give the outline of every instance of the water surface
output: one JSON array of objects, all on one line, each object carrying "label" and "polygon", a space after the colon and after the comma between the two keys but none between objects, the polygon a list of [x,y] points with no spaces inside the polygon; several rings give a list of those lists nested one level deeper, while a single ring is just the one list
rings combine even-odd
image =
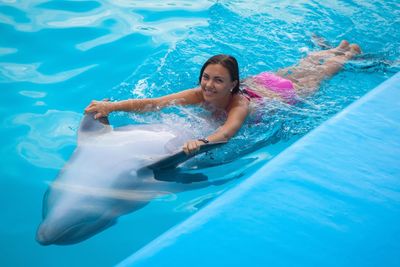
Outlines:
[{"label": "water surface", "polygon": [[[299,138],[359,98],[399,70],[400,38],[398,34],[400,11],[398,1],[335,1],[331,3],[280,1],[139,1],[14,1],[0,0],[0,106],[1,126],[0,155],[2,159],[0,181],[1,222],[0,261],[4,266],[24,266],[28,265],[51,266],[81,266],[86,265],[107,266],[117,263],[169,228],[186,218],[230,187],[239,182],[243,173],[251,173]],[[359,43],[365,54],[346,65],[342,72],[323,84],[319,92],[295,107],[268,100],[261,109],[262,116],[251,116],[241,130],[226,147],[210,156],[196,158],[183,167],[194,171],[200,169],[212,179],[236,178],[232,183],[184,193],[155,201],[138,212],[122,217],[117,225],[78,245],[41,247],[34,240],[36,228],[40,221],[42,197],[48,185],[68,159],[76,145],[76,132],[85,106],[93,99],[109,98],[115,100],[137,97],[153,97],[197,86],[198,72],[204,61],[213,54],[225,53],[234,55],[238,59],[242,78],[263,71],[271,71],[294,64],[308,53],[320,49],[312,39],[316,35],[324,38],[334,46],[344,39]],[[207,112],[192,107],[167,109],[161,113],[143,115],[116,113],[110,117],[115,125],[147,122],[182,123],[203,134],[219,124],[209,120]],[[215,162],[215,167],[205,166]]]}]

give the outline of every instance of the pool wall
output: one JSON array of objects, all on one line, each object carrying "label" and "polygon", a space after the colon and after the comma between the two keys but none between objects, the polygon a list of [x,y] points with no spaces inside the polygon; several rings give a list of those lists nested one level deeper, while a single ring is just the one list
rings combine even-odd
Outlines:
[{"label": "pool wall", "polygon": [[400,266],[400,158],[400,72],[379,86],[288,148],[237,186],[227,192],[185,221],[167,232],[119,264],[121,266],[297,266]]}]

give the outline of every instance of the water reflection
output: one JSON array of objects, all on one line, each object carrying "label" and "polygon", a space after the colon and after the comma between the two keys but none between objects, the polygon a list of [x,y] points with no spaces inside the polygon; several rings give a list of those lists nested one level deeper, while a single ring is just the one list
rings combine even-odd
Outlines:
[{"label": "water reflection", "polygon": [[61,151],[64,148],[70,146],[74,146],[76,142],[76,128],[80,120],[82,115],[74,112],[66,111],[49,110],[44,114],[25,113],[16,116],[13,121],[13,124],[18,125],[24,125],[29,127],[29,131],[27,135],[19,138],[17,145],[17,150],[19,155],[33,165],[44,168],[60,169],[65,163],[65,159]]},{"label": "water reflection", "polygon": [[[135,33],[152,36],[154,42],[158,43],[165,42],[173,42],[184,37],[187,31],[194,27],[204,26],[208,25],[207,18],[200,14],[194,13],[206,10],[214,3],[211,1],[177,1],[169,2],[149,1],[142,3],[127,1],[100,2],[101,4],[84,9],[72,11],[64,7],[65,2],[58,4],[45,1],[35,1],[38,3],[31,3],[23,1],[16,1],[12,6],[13,12],[8,11],[0,15],[0,22],[14,26],[16,30],[26,32],[35,32],[45,29],[55,29],[84,27],[88,27],[98,29],[102,28],[108,30],[103,36],[76,45],[78,49],[85,51],[101,45],[113,42],[131,34]],[[179,10],[181,14],[146,22],[140,12],[145,9],[147,11],[151,10],[158,12],[169,10]],[[21,21],[16,18],[17,15],[27,17],[27,19]],[[188,12],[193,13],[188,19]]]},{"label": "water reflection", "polygon": [[40,84],[46,84],[63,82],[72,78],[91,69],[96,66],[95,64],[83,67],[65,71],[53,74],[45,74],[41,73],[39,69],[41,65],[40,63],[23,64],[9,63],[0,63],[0,82],[30,82]]}]

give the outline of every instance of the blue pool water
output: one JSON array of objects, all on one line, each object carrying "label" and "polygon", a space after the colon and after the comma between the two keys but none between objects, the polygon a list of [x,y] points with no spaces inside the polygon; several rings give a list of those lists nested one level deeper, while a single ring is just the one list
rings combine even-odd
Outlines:
[{"label": "blue pool water", "polygon": [[[1,178],[0,263],[5,266],[23,266],[28,265],[51,266],[91,265],[108,266],[119,262],[174,225],[192,214],[239,181],[242,174],[253,172],[298,139],[366,93],[399,70],[399,4],[395,1],[376,2],[364,1],[345,1],[321,4],[307,1],[248,1],[148,1],[141,3],[122,1],[111,3],[104,1],[4,1],[0,2],[0,50]],[[210,158],[200,157],[187,163],[184,167],[192,171],[199,169],[213,179],[235,178],[230,183],[175,195],[154,201],[143,209],[120,218],[118,224],[88,240],[76,245],[41,247],[34,239],[37,226],[41,219],[42,197],[49,183],[53,180],[76,146],[76,132],[84,108],[91,99],[141,97],[157,96],[196,86],[197,76],[202,63],[212,54],[229,53],[238,58],[242,77],[291,65],[311,51],[319,49],[313,41],[312,35],[322,36],[334,45],[343,39],[359,43],[365,54],[346,65],[342,72],[323,84],[319,92],[295,107],[273,102],[264,103],[262,117],[253,115],[240,132],[225,148],[212,155],[215,167],[209,167]],[[202,128],[207,113],[196,108],[170,108],[159,114],[135,115],[115,114],[110,117],[115,125],[146,122],[183,123],[190,126],[200,134],[216,126],[214,122]],[[256,150],[267,145],[261,152]]]}]

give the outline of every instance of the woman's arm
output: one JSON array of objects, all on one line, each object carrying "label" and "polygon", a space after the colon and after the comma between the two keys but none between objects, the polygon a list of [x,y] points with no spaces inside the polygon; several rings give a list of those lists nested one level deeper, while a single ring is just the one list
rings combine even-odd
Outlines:
[{"label": "woman's arm", "polygon": [[[232,101],[232,106],[228,112],[227,121],[212,134],[205,138],[210,142],[227,141],[236,134],[236,132],[240,129],[246,118],[249,112],[249,102],[246,98],[241,95],[237,95]],[[184,153],[190,154],[195,152],[199,150],[200,146],[204,144],[204,142],[199,140],[192,140],[185,143],[183,147]]]},{"label": "woman's arm", "polygon": [[217,131],[207,137],[207,140],[211,142],[223,141],[227,141],[236,134],[236,133],[241,127],[247,116],[249,112],[249,101],[246,99],[242,99],[238,98],[237,103],[233,103],[233,107],[229,110],[226,122],[222,126],[217,129]]},{"label": "woman's arm", "polygon": [[100,101],[93,100],[85,109],[85,113],[95,113],[95,119],[107,116],[110,112],[117,111],[131,111],[144,112],[153,110],[161,108],[170,105],[182,105],[197,104],[202,102],[203,98],[201,92],[199,88],[190,89],[176,93],[157,98],[136,99],[132,99],[121,101],[116,102]]}]

